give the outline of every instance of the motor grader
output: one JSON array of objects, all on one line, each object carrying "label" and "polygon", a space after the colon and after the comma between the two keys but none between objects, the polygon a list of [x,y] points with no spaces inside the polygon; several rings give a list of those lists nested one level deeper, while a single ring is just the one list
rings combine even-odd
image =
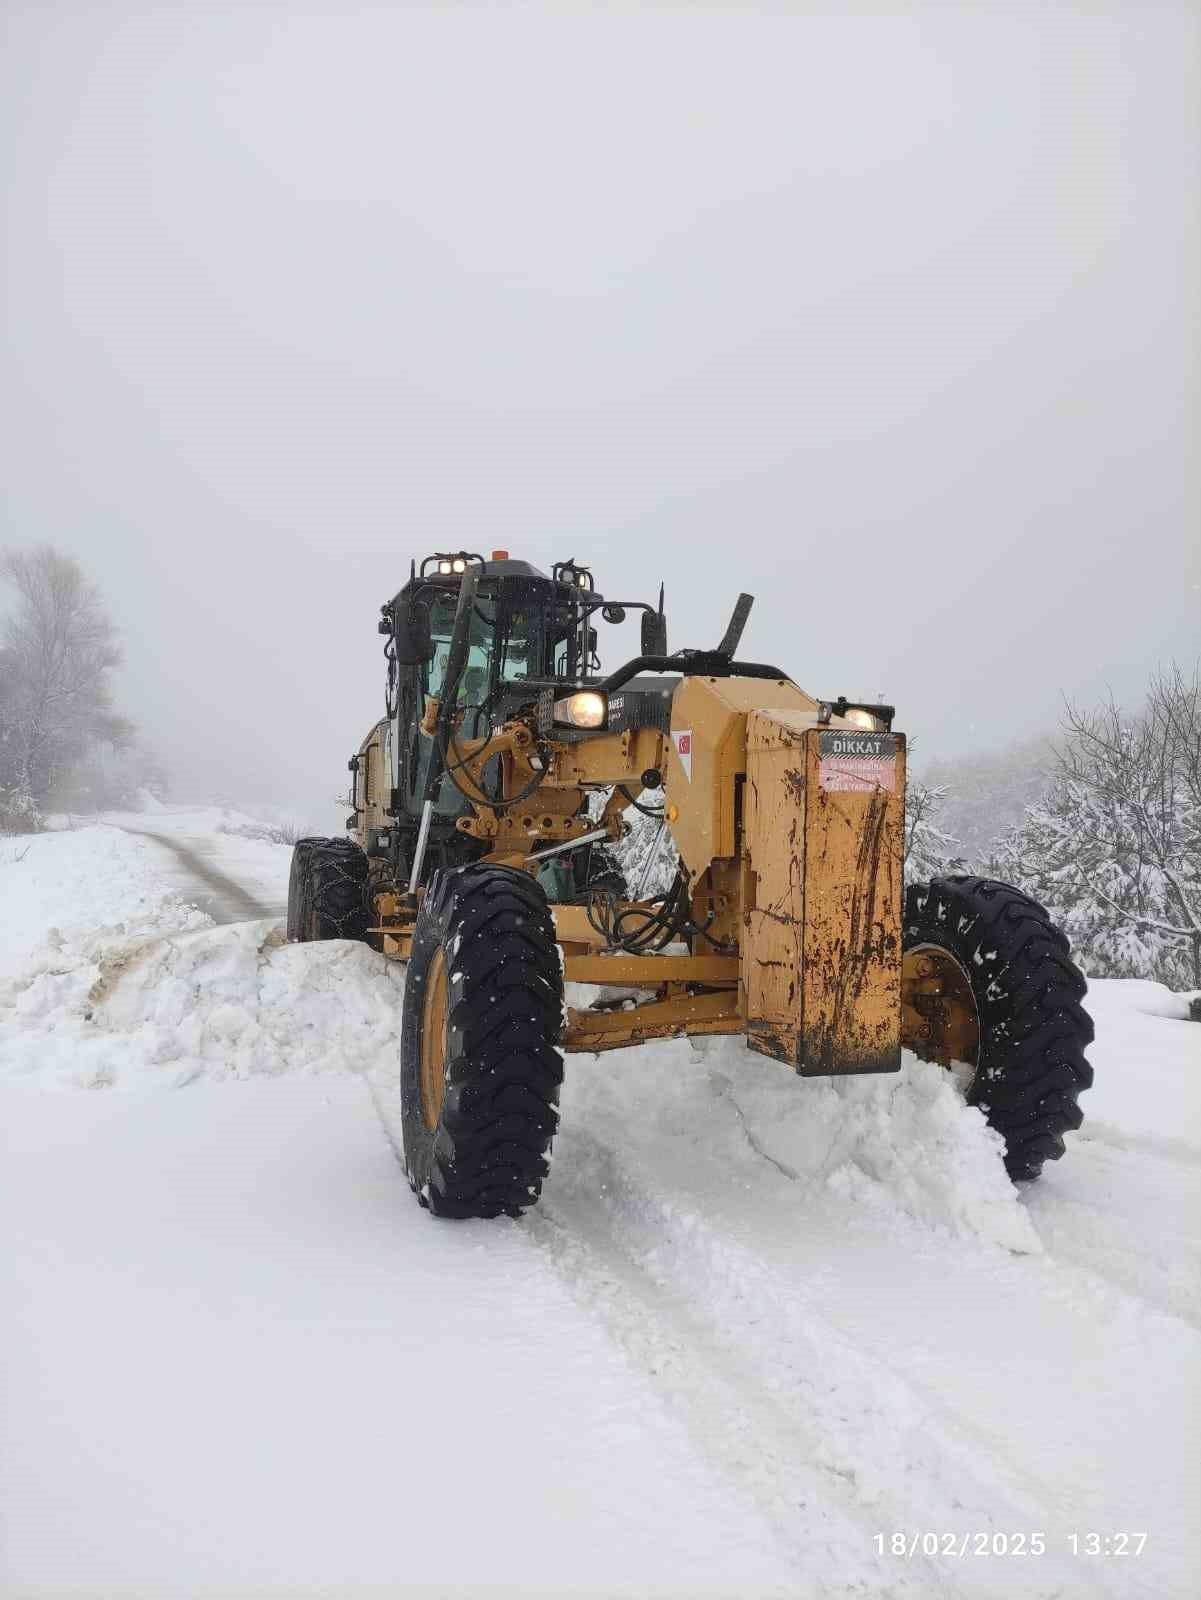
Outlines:
[{"label": "motor grader", "polygon": [[[564,1052],[597,1053],[685,1035],[739,1034],[752,1051],[805,1077],[897,1072],[903,1047],[946,1066],[963,1064],[967,1094],[1004,1138],[1010,1176],[1033,1179],[1081,1120],[1076,1097],[1091,1081],[1083,980],[1046,912],[1014,887],[963,874],[903,888],[906,744],[890,706],[810,696],[779,668],[739,656],[752,598],[742,594],[717,646],[669,651],[662,587],[656,604],[605,599],[587,566],[564,560],[549,574],[496,550],[431,554],[380,614],[388,668],[385,712],[353,755],[347,838],[302,840],[295,848],[289,894],[289,938],[359,937],[408,967],[401,1028],[400,1081],[405,1169],[421,1204],[442,1217],[517,1215],[537,1201],[557,1120]],[[655,816],[655,845],[679,862],[666,891],[647,894],[647,871],[628,884],[616,856],[632,807]],[[599,665],[597,624],[617,624],[641,612],[641,654],[606,675]],[[592,1002],[564,1006],[565,985],[591,986]]]}]

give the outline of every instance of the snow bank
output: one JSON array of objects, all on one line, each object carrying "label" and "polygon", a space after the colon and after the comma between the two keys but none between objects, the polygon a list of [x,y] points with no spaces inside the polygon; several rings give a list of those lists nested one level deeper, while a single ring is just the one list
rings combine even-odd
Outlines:
[{"label": "snow bank", "polygon": [[[217,928],[179,892],[179,869],[155,841],[103,826],[0,843],[0,1062],[7,1072],[59,1086],[172,1085],[205,1078],[368,1068],[392,1075],[403,971],[358,944],[285,947],[274,920]],[[1001,1163],[1001,1142],[944,1071],[908,1056],[897,1076],[804,1080],[750,1052],[737,1039],[656,1042],[636,1052],[573,1060],[565,1093],[564,1128],[610,1125],[614,1144],[650,1173],[682,1127],[734,1170],[747,1161],[809,1191],[841,1196],[883,1220],[897,1213],[956,1235],[974,1235],[1016,1252],[1038,1252],[1038,1237]],[[1181,1019],[1185,1003],[1155,983],[1116,980],[1091,984],[1088,1002],[1098,1022],[1097,1087],[1085,1100],[1085,1140],[1173,1139],[1201,1145],[1201,1027]],[[191,834],[206,821],[220,840],[222,867],[278,889],[290,853],[285,848],[215,832],[233,814],[179,809],[165,815],[171,828]]]},{"label": "snow bank", "polygon": [[1095,1071],[1095,1084],[1082,1101],[1086,1121],[1078,1137],[1128,1145],[1153,1142],[1167,1150],[1177,1146],[1186,1151],[1201,1149],[1201,1024],[1187,1020],[1187,999],[1150,980],[1090,980],[1085,1005],[1096,1023],[1097,1037],[1088,1054]]},{"label": "snow bank", "polygon": [[967,1106],[953,1077],[940,1068],[906,1054],[899,1074],[841,1079],[804,1079],[746,1048],[740,1039],[716,1037],[698,1041],[665,1041],[599,1058],[572,1057],[564,1094],[563,1127],[607,1125],[614,1147],[645,1176],[658,1172],[681,1150],[680,1132],[687,1129],[687,1145],[722,1163],[733,1181],[759,1182],[766,1167],[789,1185],[788,1207],[804,1204],[804,1192],[839,1194],[878,1215],[882,1226],[897,1212],[952,1234],[978,1237],[1026,1254],[1042,1248],[1002,1163],[1003,1144],[977,1109]]},{"label": "snow bank", "polygon": [[395,967],[358,943],[285,946],[278,923],[268,920],[174,936],[94,939],[82,959],[51,969],[37,969],[0,987],[0,1056],[9,1074],[33,1077],[47,1087],[181,1086],[200,1078],[268,1076],[291,1072],[360,1070],[395,1051],[401,978]]},{"label": "snow bank", "polygon": [[29,840],[29,848],[0,850],[0,1065],[6,1074],[53,1087],[176,1086],[196,1079],[278,1074],[289,1071],[358,1070],[395,1051],[401,971],[358,943],[288,946],[275,919],[217,928],[171,887],[169,869],[155,843],[112,828],[93,828]]},{"label": "snow bank", "polygon": [[162,934],[207,926],[210,919],[164,882],[153,845],[113,828],[95,825],[86,828],[0,841],[0,976],[76,965],[112,937]]}]

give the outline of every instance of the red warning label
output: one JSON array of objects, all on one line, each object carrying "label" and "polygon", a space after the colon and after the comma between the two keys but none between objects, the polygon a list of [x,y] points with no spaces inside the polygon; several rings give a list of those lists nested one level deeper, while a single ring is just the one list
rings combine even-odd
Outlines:
[{"label": "red warning label", "polygon": [[897,780],[896,763],[897,738],[886,734],[866,734],[823,731],[820,736],[819,767],[819,787],[825,791],[840,792],[870,791],[878,788],[895,793]]}]

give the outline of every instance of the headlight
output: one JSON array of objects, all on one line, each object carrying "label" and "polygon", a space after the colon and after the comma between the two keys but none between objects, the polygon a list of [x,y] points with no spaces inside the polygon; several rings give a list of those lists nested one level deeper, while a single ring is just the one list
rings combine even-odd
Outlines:
[{"label": "headlight", "polygon": [[853,726],[868,731],[886,731],[886,724],[884,720],[861,708],[851,707],[844,714],[844,720]]},{"label": "headlight", "polygon": [[554,702],[553,710],[554,722],[581,729],[601,729],[605,724],[607,712],[607,696],[596,691],[582,691],[570,695]]}]

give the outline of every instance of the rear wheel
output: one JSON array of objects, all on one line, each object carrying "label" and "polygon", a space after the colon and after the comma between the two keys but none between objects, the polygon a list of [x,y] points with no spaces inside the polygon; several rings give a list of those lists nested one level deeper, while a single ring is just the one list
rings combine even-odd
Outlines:
[{"label": "rear wheel", "polygon": [[1064,1154],[1063,1134],[1082,1125],[1076,1097],[1094,1081],[1084,1053],[1094,1035],[1093,1023],[1081,1004],[1087,985],[1071,958],[1069,942],[1040,905],[1013,887],[986,879],[957,875],[910,887],[906,893],[903,971],[903,1043],[924,1059],[966,1065],[966,1096],[1006,1140],[1006,1169],[1015,1180],[1037,1178],[1045,1161]]},{"label": "rear wheel", "polygon": [[318,837],[306,837],[298,840],[293,849],[289,880],[287,911],[287,938],[289,942],[302,942],[308,937],[306,930],[311,914],[311,883],[309,873],[309,862],[313,847],[328,842]]},{"label": "rear wheel", "polygon": [[369,923],[368,858],[355,842],[342,839],[311,838],[301,840],[294,848],[289,887],[287,930],[289,941],[306,942],[334,939],[365,940]]},{"label": "rear wheel", "polygon": [[531,876],[512,869],[483,864],[438,872],[429,884],[415,928],[405,991],[401,1047],[402,1126],[406,1172],[420,1203],[437,1215],[456,1218],[516,1216],[537,1202],[558,1117],[557,1102],[564,1069],[558,1046],[562,1028],[563,980],[554,928],[544,893]]}]

